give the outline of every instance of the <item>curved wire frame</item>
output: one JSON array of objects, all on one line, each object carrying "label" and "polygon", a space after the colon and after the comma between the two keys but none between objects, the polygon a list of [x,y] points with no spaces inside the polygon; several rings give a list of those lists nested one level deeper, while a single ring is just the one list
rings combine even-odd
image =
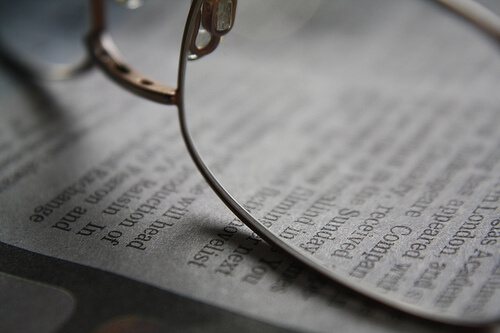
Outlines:
[{"label": "curved wire frame", "polygon": [[[265,227],[246,210],[224,187],[205,163],[196,148],[189,131],[184,104],[185,72],[190,53],[189,48],[197,33],[198,28],[196,18],[205,0],[194,0],[189,13],[183,37],[179,66],[177,102],[181,131],[188,150],[195,164],[213,190],[230,210],[254,232],[270,244],[284,251],[304,264],[334,281],[372,299],[376,300],[394,309],[427,319],[452,325],[469,326],[473,327],[494,325],[500,323],[500,318],[490,322],[461,318],[451,315],[437,313],[431,309],[427,309],[397,300],[374,291],[373,286],[355,281],[344,273],[334,272],[328,268],[325,264],[311,255],[307,255],[296,247],[284,241]],[[482,6],[470,0],[436,0],[475,24],[495,38],[500,41],[500,18]]]}]

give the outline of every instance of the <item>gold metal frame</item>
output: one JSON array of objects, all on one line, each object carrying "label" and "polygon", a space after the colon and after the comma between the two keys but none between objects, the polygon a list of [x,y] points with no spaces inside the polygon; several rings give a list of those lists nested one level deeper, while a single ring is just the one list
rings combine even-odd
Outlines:
[{"label": "gold metal frame", "polygon": [[[146,99],[163,104],[177,104],[176,93],[176,88],[159,82],[142,74],[135,70],[124,61],[112,39],[106,31],[104,0],[90,0],[90,10],[91,16],[90,29],[86,37],[87,46],[94,62],[112,79],[124,88]],[[193,31],[190,37],[190,58],[194,59],[208,54],[215,50],[223,36],[231,30],[235,15],[237,0],[204,0],[191,21],[195,22]],[[223,4],[227,4],[231,10],[229,21],[223,30],[219,29],[218,10]],[[200,46],[196,43],[197,35],[202,27],[210,36],[210,40],[206,45]]]},{"label": "gold metal frame", "polygon": [[90,10],[91,16],[90,25],[90,29],[86,37],[87,46],[95,64],[96,64],[113,80],[126,89],[144,98],[163,104],[175,104],[176,90],[174,87],[166,85],[143,75],[135,70],[124,61],[110,36],[106,32],[104,0],[90,0]]},{"label": "gold metal frame", "polygon": [[[183,99],[186,67],[188,59],[194,59],[206,55],[215,50],[222,37],[230,31],[235,19],[236,0],[193,0],[184,32],[180,55],[177,88],[159,82],[136,71],[123,60],[111,38],[106,32],[104,0],[89,0],[91,17],[90,29],[86,37],[90,58],[74,65],[58,66],[36,66],[31,68],[21,61],[18,56],[10,53],[0,44],[0,57],[10,65],[21,70],[26,75],[36,79],[64,79],[75,75],[91,67],[95,63],[113,80],[126,89],[142,97],[158,103],[177,105],[182,135],[192,159],[206,180],[218,196],[232,211],[241,220],[257,234],[269,243],[283,250],[295,258],[331,279],[390,307],[432,320],[455,325],[478,326],[490,324],[443,316],[409,304],[389,298],[327,269],[322,263],[311,256],[305,255],[266,229],[226,191],[203,161],[196,149],[188,129]],[[435,0],[459,14],[482,29],[495,39],[500,42],[500,18],[473,0]],[[225,29],[218,26],[218,7],[223,2],[232,7],[231,15],[225,17]],[[196,40],[201,28],[211,35],[207,45],[198,45]]]}]

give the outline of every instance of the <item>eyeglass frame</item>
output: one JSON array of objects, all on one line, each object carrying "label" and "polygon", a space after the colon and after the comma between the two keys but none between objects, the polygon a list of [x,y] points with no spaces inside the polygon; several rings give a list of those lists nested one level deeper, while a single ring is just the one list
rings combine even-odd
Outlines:
[{"label": "eyeglass frame", "polygon": [[[187,61],[199,58],[211,53],[216,49],[222,37],[230,32],[235,20],[237,0],[193,0],[187,18],[182,40],[178,67],[177,88],[162,83],[146,76],[135,70],[124,61],[112,39],[106,30],[106,19],[103,0],[89,0],[90,8],[90,27],[85,37],[86,45],[89,57],[76,64],[31,68],[14,56],[0,44],[0,58],[26,77],[33,79],[47,79],[58,80],[70,78],[87,70],[95,64],[103,70],[107,76],[124,88],[139,96],[157,103],[177,106],[181,133],[187,149],[194,163],[211,188],[229,209],[256,234],[270,244],[280,249],[311,268],[332,280],[361,294],[378,301],[394,309],[431,320],[456,325],[472,325],[469,321],[430,313],[402,301],[391,299],[346,279],[324,267],[322,263],[314,258],[303,254],[271,232],[254,218],[241,204],[227,192],[204,162],[197,150],[189,132],[184,107],[184,86]],[[467,20],[500,42],[500,17],[473,0],[434,0]],[[230,3],[231,9],[228,25],[222,30],[217,29],[218,18],[217,13],[221,3]],[[197,45],[197,38],[200,30],[208,31],[210,38],[204,45]]]}]

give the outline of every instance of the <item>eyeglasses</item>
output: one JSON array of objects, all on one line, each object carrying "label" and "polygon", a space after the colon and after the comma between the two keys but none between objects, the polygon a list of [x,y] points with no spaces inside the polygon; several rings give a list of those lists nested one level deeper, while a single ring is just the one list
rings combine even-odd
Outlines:
[{"label": "eyeglasses", "polygon": [[[498,253],[495,236],[488,237],[499,214],[489,204],[498,189],[491,185],[499,167],[484,155],[497,156],[498,98],[494,91],[500,72],[494,46],[441,8],[413,1],[368,1],[360,4],[349,1],[283,0],[196,0],[191,3],[181,47],[177,89],[141,74],[123,61],[106,30],[103,0],[91,0],[91,26],[85,40],[92,60],[86,59],[76,65],[30,70],[4,51],[7,61],[34,77],[67,78],[96,65],[121,86],[151,101],[178,106],[181,131],[190,155],[210,186],[233,213],[260,237],[333,280],[395,308],[429,319],[457,324],[473,325],[498,320],[498,306],[485,304],[498,304],[498,295],[487,299],[482,290],[493,284]],[[500,40],[500,20],[474,1],[438,1],[459,13]],[[482,273],[477,288],[465,288]],[[231,268],[221,274],[231,274]]]}]

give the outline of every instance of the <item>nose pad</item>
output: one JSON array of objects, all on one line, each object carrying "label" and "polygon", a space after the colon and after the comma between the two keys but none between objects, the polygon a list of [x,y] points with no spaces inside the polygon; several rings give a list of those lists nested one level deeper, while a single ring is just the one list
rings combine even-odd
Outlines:
[{"label": "nose pad", "polygon": [[214,51],[219,44],[223,36],[227,34],[233,28],[236,12],[237,0],[205,0],[196,18],[196,34],[191,38],[189,59],[193,60],[197,59]]},{"label": "nose pad", "polygon": [[233,25],[234,20],[236,11],[236,0],[205,0],[202,9],[202,23],[205,29],[210,32],[214,36],[221,37],[226,34],[230,31]]}]

